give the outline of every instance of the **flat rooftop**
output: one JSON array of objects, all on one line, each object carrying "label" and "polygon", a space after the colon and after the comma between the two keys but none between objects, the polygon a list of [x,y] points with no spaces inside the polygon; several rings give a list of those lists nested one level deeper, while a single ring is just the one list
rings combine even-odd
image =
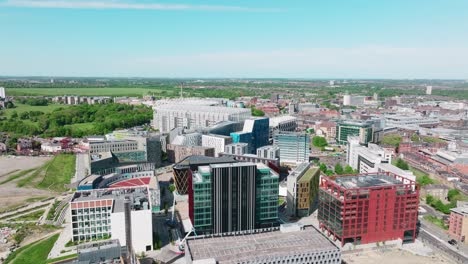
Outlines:
[{"label": "flat rooftop", "polygon": [[310,182],[311,178],[315,176],[320,169],[321,168],[315,167],[310,167],[300,179],[299,182]]},{"label": "flat rooftop", "polygon": [[383,174],[372,174],[368,175],[364,175],[348,176],[336,177],[334,181],[339,185],[348,189],[361,188],[372,187],[376,187],[389,186],[403,184],[403,182],[394,178],[394,177]]},{"label": "flat rooftop", "polygon": [[224,157],[226,156],[220,157],[210,157],[198,155],[193,155],[187,157],[178,163],[174,165],[174,169],[179,169],[185,167],[193,165],[203,165],[207,164],[224,163],[230,163],[237,162],[231,157]]},{"label": "flat rooftop", "polygon": [[286,256],[298,254],[340,250],[336,246],[312,226],[307,226],[302,230],[296,230],[285,232],[278,230],[268,232],[250,233],[228,236],[213,236],[215,237],[206,236],[190,238],[186,242],[193,261],[209,259],[215,259],[219,264],[226,263],[241,263],[244,261],[252,261],[256,259],[261,259]]},{"label": "flat rooftop", "polygon": [[[113,200],[113,212],[115,213],[124,211],[124,202],[126,198],[130,199],[131,210],[135,211],[144,210],[150,210],[149,193],[147,187],[128,187],[130,188],[107,189],[101,189],[86,191],[76,191],[71,202],[83,202],[105,200]],[[145,209],[145,201],[148,206]]]}]

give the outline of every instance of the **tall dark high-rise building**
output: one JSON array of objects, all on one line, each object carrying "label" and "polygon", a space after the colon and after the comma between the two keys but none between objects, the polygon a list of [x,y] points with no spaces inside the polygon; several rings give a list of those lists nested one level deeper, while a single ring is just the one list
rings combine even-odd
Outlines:
[{"label": "tall dark high-rise building", "polygon": [[213,234],[246,230],[277,225],[278,213],[278,176],[263,164],[256,164],[248,162],[235,163],[213,164],[207,166],[199,166],[197,172],[193,174],[192,184],[189,190],[189,215],[197,233],[209,233]]}]

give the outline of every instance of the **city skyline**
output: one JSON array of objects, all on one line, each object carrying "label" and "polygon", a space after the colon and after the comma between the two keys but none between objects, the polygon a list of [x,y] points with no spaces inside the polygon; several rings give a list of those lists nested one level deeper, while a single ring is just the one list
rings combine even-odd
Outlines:
[{"label": "city skyline", "polygon": [[435,79],[468,79],[464,70],[468,65],[468,48],[462,44],[468,40],[464,27],[468,22],[464,14],[468,3],[461,1],[452,1],[450,5],[433,1],[388,1],[384,2],[362,1],[315,3],[308,1],[285,2],[281,1],[211,1],[180,0],[176,3],[167,1],[88,1],[6,0],[0,2],[0,28],[8,38],[2,43],[0,71],[1,76],[71,76],[202,78],[336,78]]}]

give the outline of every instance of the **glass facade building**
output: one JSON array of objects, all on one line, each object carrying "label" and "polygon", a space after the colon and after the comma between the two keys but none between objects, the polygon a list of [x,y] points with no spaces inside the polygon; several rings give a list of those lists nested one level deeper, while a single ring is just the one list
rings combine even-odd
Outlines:
[{"label": "glass facade building", "polygon": [[199,166],[197,172],[193,174],[193,181],[189,193],[189,214],[197,234],[212,234],[248,230],[252,230],[256,228],[269,227],[277,225],[278,213],[278,183],[279,177],[266,166],[262,164],[256,164],[248,162],[243,162],[239,163],[234,163],[214,164],[207,166]]},{"label": "glass facade building", "polygon": [[298,132],[279,132],[274,135],[274,145],[278,146],[280,150],[279,152],[280,160],[281,162],[292,163],[298,163],[305,162],[309,160],[310,150],[310,138],[309,134],[302,133]]},{"label": "glass facade building", "polygon": [[368,122],[357,122],[346,121],[337,123],[336,136],[336,141],[338,144],[345,145],[347,144],[348,136],[358,136],[360,140],[360,144],[366,145],[373,140],[373,128],[372,123]]}]

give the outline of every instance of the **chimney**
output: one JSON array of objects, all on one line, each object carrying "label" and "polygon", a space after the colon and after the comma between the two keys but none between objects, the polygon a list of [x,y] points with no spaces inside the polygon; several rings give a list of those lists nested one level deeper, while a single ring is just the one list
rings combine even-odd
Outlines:
[{"label": "chimney", "polygon": [[126,196],[124,203],[124,207],[125,227],[126,242],[127,256],[127,263],[129,264],[133,264],[135,263],[134,259],[132,243],[131,221],[131,212],[130,199]]}]

